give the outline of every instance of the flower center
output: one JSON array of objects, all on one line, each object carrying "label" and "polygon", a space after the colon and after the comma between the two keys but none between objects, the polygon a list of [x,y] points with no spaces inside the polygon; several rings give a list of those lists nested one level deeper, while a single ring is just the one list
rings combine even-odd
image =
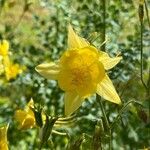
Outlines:
[{"label": "flower center", "polygon": [[58,79],[58,83],[61,89],[65,91],[73,91],[77,92],[77,94],[81,96],[86,97],[92,94],[96,91],[97,85],[103,78],[105,74],[105,71],[103,66],[102,63],[99,62],[99,54],[97,50],[94,48],[92,47],[88,47],[86,48],[71,50],[69,50],[64,53],[60,59],[60,64],[61,68]]}]

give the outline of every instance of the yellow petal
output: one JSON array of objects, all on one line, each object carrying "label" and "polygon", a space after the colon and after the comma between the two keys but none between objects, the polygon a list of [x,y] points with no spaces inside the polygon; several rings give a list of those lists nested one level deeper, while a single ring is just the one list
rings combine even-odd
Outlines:
[{"label": "yellow petal", "polygon": [[87,40],[83,38],[78,36],[74,31],[71,25],[69,23],[68,32],[68,49],[81,48],[82,48],[86,47],[90,45],[88,41],[85,41]]},{"label": "yellow petal", "polygon": [[8,55],[9,43],[5,40],[4,40],[0,42],[0,55],[4,56]]},{"label": "yellow petal", "polygon": [[35,124],[35,119],[31,116],[29,115],[28,114],[22,123],[20,129],[26,130],[27,129],[32,128]]},{"label": "yellow petal", "polygon": [[11,64],[9,56],[5,55],[7,56],[3,56],[3,64],[5,67],[9,67]]},{"label": "yellow petal", "polygon": [[8,147],[8,145],[6,141],[0,141],[0,150],[9,150]]},{"label": "yellow petal", "polygon": [[15,116],[14,116],[17,121],[18,121],[21,125],[27,115],[27,112],[23,110],[19,110],[21,109],[17,110],[15,113]]},{"label": "yellow petal", "polygon": [[122,58],[121,56],[112,58],[111,57],[110,58],[108,54],[104,52],[100,52],[101,55],[100,56],[99,60],[102,64],[103,63],[105,69],[107,70],[112,68],[119,63]]},{"label": "yellow petal", "polygon": [[115,89],[115,87],[114,87],[112,82],[107,75],[106,75],[102,81],[98,84],[97,89],[97,94],[101,96],[105,99],[109,101],[117,104],[121,104],[121,101]]},{"label": "yellow petal", "polygon": [[32,113],[31,115],[30,113],[23,110],[17,110],[15,113],[15,118],[19,123],[19,128],[22,129],[27,129],[33,127],[35,124],[35,120],[33,112]]},{"label": "yellow petal", "polygon": [[65,95],[65,115],[68,116],[70,115],[75,111],[82,105],[83,99],[84,98],[82,98],[74,92],[66,92]]},{"label": "yellow petal", "polygon": [[55,80],[56,80],[59,73],[59,65],[55,63],[51,62],[52,63],[46,63],[38,65],[35,69],[36,69],[36,71],[44,77],[48,79]]},{"label": "yellow petal", "polygon": [[0,141],[5,140],[3,141],[7,141],[7,136],[8,124],[7,125],[0,127]]},{"label": "yellow petal", "polygon": [[0,127],[0,149],[3,150],[8,150],[7,137],[7,132],[9,124],[8,126],[8,124],[2,127]]},{"label": "yellow petal", "polygon": [[5,66],[5,69],[6,79],[9,80],[17,77],[18,74],[22,73],[22,70],[18,64],[16,64],[10,63],[10,64]]},{"label": "yellow petal", "polygon": [[31,110],[30,106],[31,107],[33,108],[34,106],[34,102],[32,98],[31,98],[27,105],[25,107],[25,111],[27,112]]}]

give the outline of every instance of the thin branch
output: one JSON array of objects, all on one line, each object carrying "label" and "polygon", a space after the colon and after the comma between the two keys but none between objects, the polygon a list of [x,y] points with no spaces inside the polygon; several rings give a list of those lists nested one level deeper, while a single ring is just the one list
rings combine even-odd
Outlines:
[{"label": "thin branch", "polygon": [[149,27],[150,29],[150,21],[148,9],[146,0],[144,0],[145,7],[147,19]]},{"label": "thin branch", "polygon": [[[106,1],[104,0],[102,0],[103,13],[102,17],[103,15],[103,27],[102,40],[103,42],[106,41]],[[106,44],[104,43],[101,48],[104,52],[105,50]]]},{"label": "thin branch", "polygon": [[126,108],[127,108],[130,103],[134,103],[143,107],[144,106],[140,103],[136,101],[132,100],[128,102],[122,107],[122,108],[117,116],[114,121],[110,126],[110,127],[112,130],[114,126],[118,121],[121,117],[121,116]]},{"label": "thin branch", "polygon": [[140,72],[141,76],[141,81],[146,90],[147,90],[147,87],[144,81],[143,76],[143,21],[140,21],[141,24],[140,29],[141,29],[140,34],[140,45],[141,59],[140,57],[141,65],[140,63],[141,68]]},{"label": "thin branch", "polygon": [[108,119],[106,115],[104,107],[101,100],[100,96],[96,94],[96,98],[99,104],[104,118],[106,125],[107,129],[109,132],[109,150],[112,150],[112,131],[110,127]]}]

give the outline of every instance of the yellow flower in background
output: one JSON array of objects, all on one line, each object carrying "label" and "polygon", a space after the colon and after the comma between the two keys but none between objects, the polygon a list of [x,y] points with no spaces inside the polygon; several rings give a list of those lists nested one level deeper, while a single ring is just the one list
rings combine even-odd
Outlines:
[{"label": "yellow flower in background", "polygon": [[9,65],[8,63],[5,67],[5,72],[7,81],[8,80],[16,78],[18,74],[22,73],[22,68],[17,64],[12,64],[11,61]]},{"label": "yellow flower in background", "polygon": [[8,150],[7,136],[8,125],[4,125],[6,126],[0,127],[0,150]]},{"label": "yellow flower in background", "polygon": [[84,99],[90,96],[95,93],[96,93],[101,96],[105,99],[114,103],[118,104],[122,103],[113,85],[106,72],[108,70],[114,67],[122,58],[123,57],[120,57],[110,58],[108,54],[99,50],[93,46],[88,43],[85,39],[78,36],[74,31],[71,26],[72,25],[69,25],[68,32],[68,50],[64,52],[64,53],[61,57],[57,62],[54,62],[42,64],[36,67],[37,72],[38,72],[46,78],[49,79],[57,80],[60,88],[65,91],[65,113],[66,115],[70,115],[81,106]]},{"label": "yellow flower in background", "polygon": [[9,82],[10,79],[12,79],[16,78],[18,74],[22,73],[23,69],[22,67],[21,67],[17,64],[13,64],[13,62],[11,62],[11,61],[8,54],[9,46],[9,45],[8,41],[4,40],[3,40],[1,41],[0,42],[0,75],[4,73],[5,73],[6,78]]},{"label": "yellow flower in background", "polygon": [[2,40],[1,42],[0,40],[0,55],[4,56],[8,55],[9,44],[6,40]]},{"label": "yellow flower in background", "polygon": [[34,114],[32,110],[31,111],[31,107],[35,106],[34,105],[34,103],[32,99],[31,99],[26,106],[24,110],[22,110],[20,109],[15,112],[15,118],[19,123],[19,128],[21,129],[25,129],[23,130],[28,129],[34,127],[36,123],[35,120]]}]

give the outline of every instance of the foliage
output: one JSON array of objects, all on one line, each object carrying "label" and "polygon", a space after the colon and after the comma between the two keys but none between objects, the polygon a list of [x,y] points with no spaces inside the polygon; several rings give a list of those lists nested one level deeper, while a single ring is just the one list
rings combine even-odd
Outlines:
[{"label": "foliage", "polygon": [[[41,135],[46,128],[51,134],[47,142],[43,145],[43,149],[66,149],[81,148],[86,150],[97,149],[101,146],[95,144],[102,143],[103,149],[109,149],[109,131],[107,127],[106,122],[99,104],[94,96],[86,100],[73,116],[68,119],[64,120],[64,102],[63,100],[64,92],[60,89],[55,81],[45,79],[35,71],[35,67],[42,62],[49,62],[58,59],[67,48],[67,29],[68,23],[71,23],[75,30],[83,37],[87,38],[92,44],[101,49],[105,47],[100,45],[106,40],[105,50],[112,56],[118,55],[122,55],[123,59],[115,68],[110,70],[108,73],[114,84],[124,105],[120,106],[101,100],[103,104],[108,121],[111,126],[120,112],[119,118],[112,128],[112,137],[111,141],[113,149],[123,149],[130,150],[143,149],[150,146],[150,116],[149,112],[150,102],[149,92],[150,82],[150,77],[149,73],[150,67],[150,34],[148,21],[145,10],[143,26],[143,79],[149,89],[145,89],[141,81],[140,66],[141,68],[140,55],[140,23],[138,15],[138,10],[139,2],[130,0],[126,1],[105,1],[106,9],[102,0],[58,0],[52,1],[40,0],[26,0],[22,1],[12,0],[8,1],[4,0],[0,0],[0,35],[1,39],[6,39],[10,44],[10,56],[14,62],[26,68],[14,79],[7,81],[0,75],[0,123],[9,123],[8,134],[9,148],[13,150],[22,148],[22,150],[31,149],[39,149]],[[43,128],[43,130],[39,130],[39,127],[26,130],[18,130],[18,124],[14,117],[16,110],[24,108],[32,97],[35,104],[34,112],[39,112],[38,117],[44,111],[48,119],[43,123],[48,122]],[[50,127],[45,126],[50,122],[54,131],[50,132]],[[123,110],[121,109],[128,104]],[[57,117],[61,118],[56,121]],[[42,107],[42,112],[39,111]]]}]

